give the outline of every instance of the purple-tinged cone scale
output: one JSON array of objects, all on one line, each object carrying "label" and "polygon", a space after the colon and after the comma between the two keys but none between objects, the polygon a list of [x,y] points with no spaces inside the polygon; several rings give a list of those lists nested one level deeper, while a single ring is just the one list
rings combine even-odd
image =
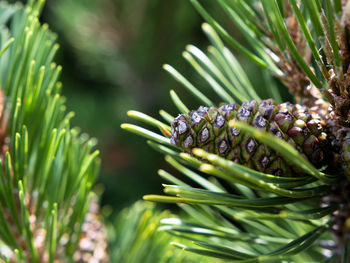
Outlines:
[{"label": "purple-tinged cone scale", "polygon": [[175,118],[171,125],[172,131],[171,143],[188,152],[197,147],[216,154],[256,170],[278,176],[297,176],[301,174],[299,169],[289,164],[286,160],[273,150],[257,141],[253,138],[240,132],[238,128],[232,128],[228,126],[229,121],[234,120],[244,121],[257,128],[269,132],[291,144],[313,164],[318,168],[325,164],[328,144],[325,129],[325,122],[316,114],[309,112],[307,108],[302,106],[289,103],[284,103],[277,106],[273,100],[264,100],[259,103],[255,101],[245,102],[240,106],[235,103],[224,105],[218,108],[212,107],[199,107],[197,111],[191,111],[187,114],[182,114]]}]

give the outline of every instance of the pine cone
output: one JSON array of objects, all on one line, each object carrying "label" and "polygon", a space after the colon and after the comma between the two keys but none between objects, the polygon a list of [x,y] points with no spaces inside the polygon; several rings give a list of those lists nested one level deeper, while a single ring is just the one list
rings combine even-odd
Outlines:
[{"label": "pine cone", "polygon": [[332,154],[332,158],[329,163],[334,166],[332,170],[338,170],[335,168],[341,168],[344,174],[350,177],[350,128],[344,127],[340,124],[337,119],[332,116],[327,120],[327,134],[329,134],[329,140],[331,143]]},{"label": "pine cone", "polygon": [[240,132],[240,130],[228,126],[229,121],[233,119],[246,122],[259,129],[267,131],[288,142],[308,159],[312,163],[317,167],[324,165],[326,158],[328,144],[325,123],[320,116],[310,111],[305,107],[296,104],[286,103],[276,105],[273,100],[265,100],[259,103],[252,101],[244,103],[240,106],[235,103],[224,105],[219,108],[211,107],[199,107],[197,111],[191,111],[187,114],[179,115],[172,123],[172,132],[171,143],[178,146],[187,152],[191,152],[191,149],[198,147],[259,171],[280,176],[290,176],[300,173],[299,169],[292,166],[277,153],[263,144],[261,144],[253,138]]},{"label": "pine cone", "polygon": [[83,263],[109,263],[109,260],[107,252],[107,235],[106,230],[102,221],[99,209],[98,199],[95,195],[90,204],[88,212],[86,215],[84,223],[83,222],[81,237],[79,241],[79,245],[77,250],[74,256],[74,262]]}]

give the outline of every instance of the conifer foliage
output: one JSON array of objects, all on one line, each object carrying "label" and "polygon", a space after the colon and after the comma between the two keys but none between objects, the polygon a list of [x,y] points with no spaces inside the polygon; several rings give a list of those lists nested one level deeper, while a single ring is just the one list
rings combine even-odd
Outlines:
[{"label": "conifer foliage", "polygon": [[[177,203],[189,217],[163,219],[161,229],[174,235],[184,237],[193,243],[173,242],[174,246],[190,252],[236,262],[348,262],[350,245],[349,231],[350,213],[349,195],[350,139],[349,55],[350,47],[349,32],[350,2],[338,0],[286,0],[216,1],[223,12],[221,18],[216,11],[215,18],[205,6],[205,1],[190,0],[205,22],[202,27],[211,44],[205,52],[192,45],[187,46],[183,56],[203,80],[199,85],[192,82],[171,66],[165,64],[164,68],[198,100],[199,105],[186,105],[175,91],[170,91],[170,97],[179,111],[173,115],[163,110],[159,112],[164,121],[157,120],[138,111],[129,111],[128,115],[158,129],[160,133],[132,124],[122,124],[123,128],[145,137],[152,148],[164,154],[167,162],[180,173],[176,176],[164,170],[159,170],[159,175],[170,184],[164,184],[165,195],[148,195],[143,198],[152,201]],[[235,57],[233,49],[263,69],[268,94],[258,94],[249,80],[255,76],[247,76]],[[281,90],[287,88],[297,104],[286,104],[282,101]],[[270,119],[264,115],[268,104],[262,99],[274,99],[276,106]],[[245,37],[245,45],[236,40],[230,32],[233,26]],[[229,18],[232,25],[225,29],[223,21],[223,17]],[[207,97],[207,89],[212,89],[218,97]],[[264,128],[255,121],[264,116]],[[249,116],[242,118],[248,110]],[[251,104],[257,105],[249,110]],[[240,137],[236,146],[238,132]],[[286,172],[275,173],[281,169]],[[318,117],[309,117],[311,113]],[[276,130],[283,136],[277,136]]]},{"label": "conifer foliage", "polygon": [[97,177],[99,166],[98,152],[95,148],[96,140],[91,139],[77,128],[70,128],[70,120],[74,114],[66,111],[65,100],[60,94],[62,85],[58,80],[62,68],[55,64],[53,59],[58,48],[55,35],[49,30],[48,25],[41,25],[38,18],[44,3],[43,0],[30,0],[26,5],[18,4],[9,4],[4,1],[0,2],[0,54],[1,124],[0,141],[1,145],[0,160],[0,237],[1,241],[0,254],[4,262],[73,262],[77,255],[84,252],[79,251],[83,224],[93,196],[91,189]]}]

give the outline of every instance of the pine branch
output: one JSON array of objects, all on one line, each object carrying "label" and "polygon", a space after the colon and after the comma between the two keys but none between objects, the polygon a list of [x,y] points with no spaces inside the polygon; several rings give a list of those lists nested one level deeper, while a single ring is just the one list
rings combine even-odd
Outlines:
[{"label": "pine branch", "polygon": [[[162,218],[171,216],[170,211],[161,211],[153,204],[142,201],[138,201],[130,207],[123,209],[108,227],[111,260],[114,262],[138,263],[139,262],[151,263],[156,262],[167,262],[171,263],[180,262],[223,262],[220,260],[215,260],[199,255],[192,255],[180,250],[172,250],[171,242],[180,242],[189,243],[186,239],[180,236],[175,237],[169,234],[167,229],[164,228],[160,229],[161,224],[160,221]],[[172,220],[179,220],[174,218]]]},{"label": "pine branch", "polygon": [[[161,130],[162,135],[136,125],[123,124],[122,128],[145,137],[152,148],[165,155],[166,160],[179,174],[160,170],[159,175],[171,184],[163,184],[165,195],[147,195],[143,199],[157,202],[176,203],[189,215],[192,221],[164,219],[162,229],[194,242],[190,245],[179,242],[173,243],[178,248],[195,253],[236,262],[264,262],[279,261],[304,262],[347,259],[345,249],[348,244],[348,234],[345,225],[349,217],[348,191],[349,149],[350,141],[348,123],[349,105],[347,76],[349,67],[348,52],[348,5],[342,6],[341,1],[285,1],[269,0],[242,2],[220,0],[218,3],[249,43],[250,49],[239,43],[199,1],[192,0],[193,5],[207,23],[202,26],[212,45],[206,53],[191,45],[187,47],[184,57],[204,80],[209,88],[215,91],[217,98],[207,98],[205,89],[200,90],[171,66],[164,66],[189,92],[204,103],[197,111],[183,103],[177,93],[171,91],[172,100],[181,114],[175,118],[162,109],[160,113],[171,126],[171,136],[167,125],[143,114],[132,112],[128,115]],[[279,104],[274,109],[270,100],[261,101],[251,84],[229,49],[220,38],[231,47],[279,79],[295,97],[296,101],[305,105]],[[306,146],[313,147],[321,141],[325,143],[321,148],[304,151]],[[316,161],[319,151],[325,152],[323,163]],[[272,93],[276,101],[281,100],[279,90],[275,89]],[[280,162],[276,167],[271,163],[282,158],[286,166]],[[337,245],[320,248],[321,244],[332,244]],[[223,101],[225,105],[218,107],[217,101]],[[314,123],[311,119],[316,116],[320,119]],[[277,116],[281,110],[283,117]],[[288,175],[281,172],[282,167]],[[302,133],[307,129],[311,132]]]},{"label": "pine branch", "polygon": [[80,235],[90,203],[91,189],[97,177],[99,166],[98,152],[95,148],[96,141],[81,133],[78,128],[70,128],[70,120],[74,114],[66,112],[65,99],[60,95],[61,84],[58,80],[61,69],[53,60],[58,48],[55,35],[49,30],[47,25],[40,25],[38,18],[43,7],[44,1],[31,0],[24,7],[19,4],[13,5],[2,2],[0,8],[1,47],[0,68],[1,101],[0,162],[0,237],[6,248],[0,251],[7,262],[72,262],[75,254],[79,252]]}]

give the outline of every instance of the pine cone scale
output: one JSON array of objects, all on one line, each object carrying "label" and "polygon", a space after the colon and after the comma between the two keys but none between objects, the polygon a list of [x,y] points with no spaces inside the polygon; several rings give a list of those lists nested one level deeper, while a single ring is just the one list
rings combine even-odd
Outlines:
[{"label": "pine cone scale", "polygon": [[265,100],[259,103],[255,101],[246,102],[239,106],[235,103],[224,105],[219,108],[211,107],[210,108],[201,106],[197,111],[191,111],[187,114],[180,115],[172,122],[172,133],[171,142],[187,152],[196,147],[202,148],[207,151],[215,153],[228,159],[253,168],[259,171],[266,172],[273,174],[288,176],[299,169],[289,166],[284,159],[275,152],[264,145],[261,144],[251,137],[241,133],[239,129],[229,127],[228,122],[233,119],[246,122],[259,129],[270,132],[276,136],[286,141],[296,148],[314,164],[319,167],[322,166],[325,158],[324,153],[327,146],[325,128],[325,122],[317,115],[310,113],[305,107],[288,103],[277,105],[271,100]]}]

